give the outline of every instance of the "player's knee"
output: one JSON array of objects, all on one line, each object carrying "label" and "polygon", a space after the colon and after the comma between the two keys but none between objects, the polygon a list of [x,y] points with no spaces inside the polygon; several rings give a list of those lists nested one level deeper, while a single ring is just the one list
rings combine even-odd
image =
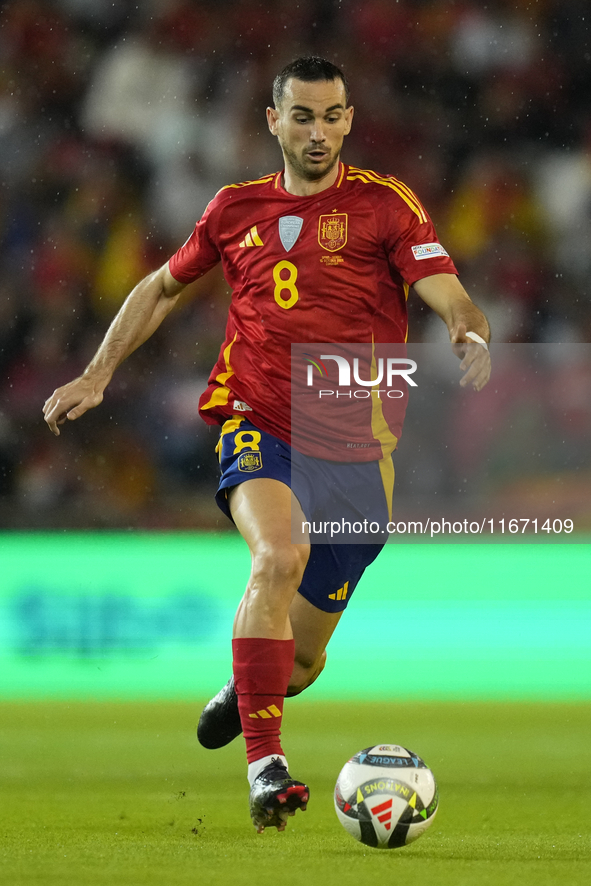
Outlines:
[{"label": "player's knee", "polygon": [[309,553],[306,546],[289,544],[285,546],[266,545],[253,553],[251,584],[258,588],[272,588],[275,592],[281,588],[295,592],[301,583]]},{"label": "player's knee", "polygon": [[309,655],[304,652],[298,652],[296,648],[296,653],[294,663],[294,667],[288,688],[288,695],[293,696],[299,694],[315,681],[324,668],[326,661],[326,651],[323,651],[320,656],[315,656]]}]

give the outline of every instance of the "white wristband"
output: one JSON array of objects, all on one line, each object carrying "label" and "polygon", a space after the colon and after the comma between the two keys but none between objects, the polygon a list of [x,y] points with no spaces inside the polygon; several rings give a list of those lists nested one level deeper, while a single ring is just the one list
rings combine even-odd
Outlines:
[{"label": "white wristband", "polygon": [[488,345],[486,341],[478,334],[474,332],[466,332],[466,338],[468,338],[475,342],[480,344],[484,346],[487,351],[488,349]]}]

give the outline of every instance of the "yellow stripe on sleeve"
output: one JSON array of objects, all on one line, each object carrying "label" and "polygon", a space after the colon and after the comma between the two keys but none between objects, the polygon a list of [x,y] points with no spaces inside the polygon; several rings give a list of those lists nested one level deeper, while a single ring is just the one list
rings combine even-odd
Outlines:
[{"label": "yellow stripe on sleeve", "polygon": [[417,216],[422,223],[427,223],[427,217],[425,211],[415,195],[407,186],[395,179],[381,177],[369,170],[361,170],[350,166],[349,174],[347,180],[360,180],[366,183],[370,183],[379,184],[392,189],[398,194]]},{"label": "yellow stripe on sleeve", "polygon": [[271,182],[274,178],[276,174],[275,173],[265,176],[259,179],[255,180],[231,184],[224,186],[220,189],[222,191],[228,189],[233,189],[246,187],[251,185],[260,184]]},{"label": "yellow stripe on sleeve", "polygon": [[416,195],[406,184],[399,180],[394,176],[382,176],[372,170],[362,170],[362,172],[370,178],[378,183],[389,183],[395,185],[405,192],[406,194],[414,203],[424,216],[425,222],[427,219],[426,213],[420,201]]}]

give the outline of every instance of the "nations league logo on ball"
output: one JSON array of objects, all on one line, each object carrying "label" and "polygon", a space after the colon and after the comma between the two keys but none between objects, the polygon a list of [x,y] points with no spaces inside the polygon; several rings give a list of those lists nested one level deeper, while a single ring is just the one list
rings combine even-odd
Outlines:
[{"label": "nations league logo on ball", "polygon": [[345,764],[338,777],[334,794],[335,809],[340,822],[351,836],[368,846],[385,849],[400,848],[418,839],[433,822],[438,806],[438,789],[433,773],[418,755],[398,745],[381,745],[359,751]]}]

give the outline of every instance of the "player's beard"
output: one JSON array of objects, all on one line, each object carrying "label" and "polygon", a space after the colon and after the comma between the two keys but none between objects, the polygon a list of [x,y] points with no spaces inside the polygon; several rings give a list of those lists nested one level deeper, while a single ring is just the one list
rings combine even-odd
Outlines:
[{"label": "player's beard", "polygon": [[333,170],[339,158],[339,152],[333,152],[329,150],[322,162],[318,163],[308,159],[307,154],[311,150],[311,146],[307,146],[301,157],[294,151],[284,145],[281,145],[284,155],[286,161],[292,169],[293,173],[303,180],[312,182],[320,180]]}]

